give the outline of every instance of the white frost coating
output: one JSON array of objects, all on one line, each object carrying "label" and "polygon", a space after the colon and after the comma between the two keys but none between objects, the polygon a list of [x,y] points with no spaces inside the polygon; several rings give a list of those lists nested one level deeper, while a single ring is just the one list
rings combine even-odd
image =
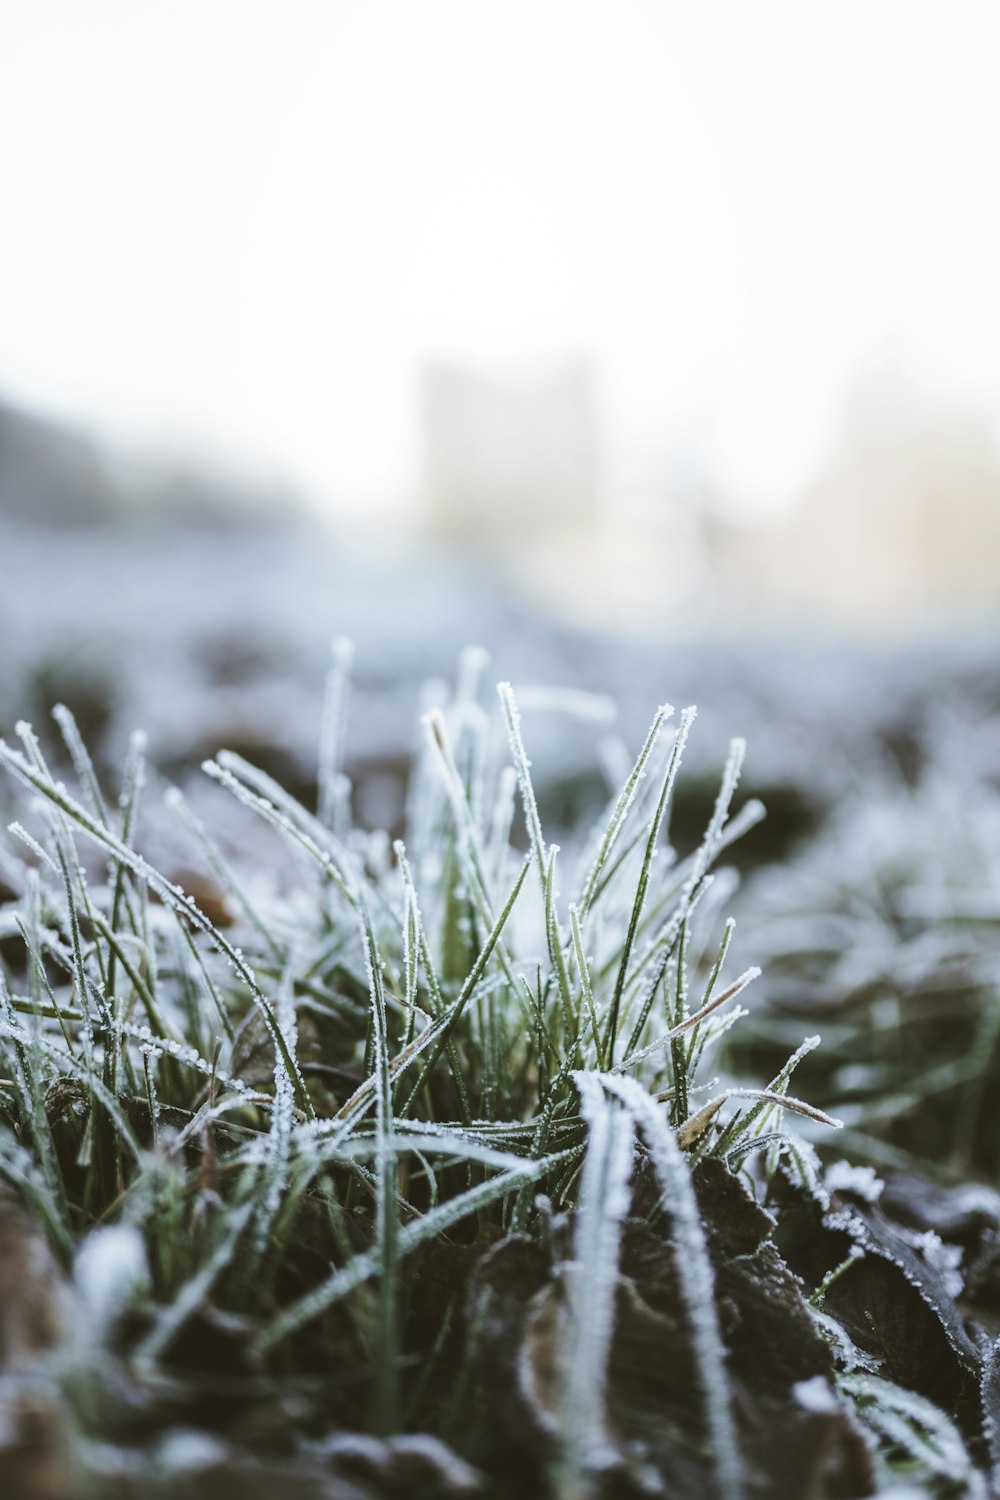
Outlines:
[{"label": "white frost coating", "polygon": [[879,1370],[882,1362],[874,1356],[859,1348],[840,1324],[817,1307],[807,1304],[811,1316],[824,1340],[830,1345],[839,1368],[848,1373],[859,1371],[875,1375]]},{"label": "white frost coating", "polygon": [[220,1464],[227,1456],[230,1450],[223,1441],[205,1432],[187,1429],[178,1429],[167,1433],[158,1445],[157,1456],[159,1462],[170,1475],[192,1474]]},{"label": "white frost coating", "polygon": [[520,728],[520,714],[510,682],[501,682],[497,689],[506,725],[522,798],[525,819],[541,882],[543,901],[545,897],[545,873],[547,861],[547,853],[530,776],[531,763],[526,754]]},{"label": "white frost coating", "polygon": [[109,1330],[127,1309],[135,1296],[149,1284],[149,1273],[144,1242],[138,1230],[132,1226],[118,1225],[96,1229],[85,1238],[77,1255],[74,1268],[74,1279],[82,1301],[91,1333],[99,1337]]},{"label": "white frost coating", "polygon": [[[294,1086],[280,1049],[275,1047],[274,1094],[271,1118],[271,1126],[266,1145],[265,1187],[254,1230],[254,1247],[257,1254],[264,1254],[272,1222],[279,1209],[287,1178],[287,1170],[294,1124]],[[297,1051],[297,1022],[293,991],[294,958],[290,955],[286,972],[278,994],[275,1010],[275,1024],[280,1030],[290,1057],[294,1061]]]},{"label": "white frost coating", "polygon": [[871,1244],[867,1227],[857,1213],[849,1210],[837,1210],[829,1213],[824,1221],[827,1228],[847,1234],[856,1242],[864,1248]]},{"label": "white frost coating", "polygon": [[826,1378],[820,1374],[809,1379],[796,1382],[792,1387],[792,1394],[799,1407],[811,1413],[822,1414],[836,1413],[839,1409],[839,1404],[835,1394]]},{"label": "white frost coating", "polygon": [[[700,881],[717,849],[741,775],[746,752],[746,740],[738,737],[732,740],[712,815],[696,857],[689,881],[692,890]],[[687,710],[693,718],[694,710]]]},{"label": "white frost coating", "polygon": [[620,1225],[630,1203],[629,1183],[634,1149],[634,1127],[629,1111],[608,1099],[598,1074],[577,1072],[572,1075],[580,1096],[581,1112],[588,1127],[588,1142],[583,1168],[574,1239],[572,1273],[569,1282],[569,1345],[561,1403],[563,1416],[567,1493],[574,1493],[576,1476],[600,1462],[605,1444],[605,1395],[608,1361],[613,1333],[620,1247]]},{"label": "white frost coating", "polygon": [[856,1166],[845,1160],[840,1160],[831,1164],[826,1170],[823,1181],[826,1190],[829,1194],[847,1192],[873,1205],[879,1201],[885,1186],[884,1181],[877,1176],[872,1166]]},{"label": "white frost coating", "polygon": [[688,1165],[662,1110],[641,1085],[628,1076],[604,1075],[602,1083],[621,1099],[643,1131],[662,1190],[662,1204],[673,1220],[676,1265],[691,1329],[693,1345],[701,1381],[705,1418],[714,1458],[717,1493],[727,1500],[739,1500],[743,1493],[742,1466],[725,1361],[725,1352],[716,1312],[713,1271]]},{"label": "white frost coating", "polygon": [[393,1453],[402,1456],[413,1456],[425,1459],[445,1482],[448,1489],[453,1492],[480,1492],[479,1479],[477,1472],[440,1439],[429,1433],[399,1434],[390,1438],[385,1446]]},{"label": "white frost coating", "polygon": [[960,1433],[949,1417],[926,1398],[880,1377],[862,1374],[841,1376],[840,1386],[859,1403],[858,1416],[877,1432],[888,1438],[932,1472],[953,1483],[964,1482],[970,1486],[962,1492],[971,1496],[986,1496],[985,1486],[970,1483],[977,1478]]},{"label": "white frost coating", "polygon": [[964,1281],[959,1269],[963,1258],[963,1251],[961,1247],[945,1243],[935,1231],[929,1230],[922,1233],[914,1233],[910,1239],[912,1246],[921,1253],[926,1263],[939,1272],[942,1277],[946,1289],[952,1297],[960,1296],[964,1288]]}]

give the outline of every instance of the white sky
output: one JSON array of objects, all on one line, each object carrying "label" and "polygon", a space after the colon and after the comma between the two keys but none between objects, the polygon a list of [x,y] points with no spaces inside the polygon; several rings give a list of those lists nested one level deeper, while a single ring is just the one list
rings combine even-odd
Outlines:
[{"label": "white sky", "polygon": [[109,432],[266,461],[340,501],[373,510],[411,495],[417,482],[416,373],[424,356],[446,354],[486,364],[583,350],[599,361],[613,454],[640,464],[691,452],[745,503],[763,505],[792,492],[818,463],[850,376],[887,356],[1000,414],[999,7],[991,0],[696,0],[11,0],[0,3],[0,394],[95,422]]}]

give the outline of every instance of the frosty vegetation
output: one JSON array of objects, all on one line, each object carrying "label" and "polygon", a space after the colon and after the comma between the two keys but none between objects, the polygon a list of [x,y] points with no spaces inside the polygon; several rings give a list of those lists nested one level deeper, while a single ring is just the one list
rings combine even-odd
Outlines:
[{"label": "frosty vegetation", "polygon": [[[274,877],[225,851],[179,791],[166,804],[214,887],[214,917],[139,851],[146,773],[142,736],[133,737],[117,795],[102,786],[71,714],[55,713],[62,747],[50,754],[26,723],[0,759],[25,795],[1,869],[10,897],[0,909],[0,1172],[47,1246],[54,1326],[22,1363],[80,1493],[114,1493],[109,1444],[130,1455],[129,1482],[156,1494],[156,1476],[224,1468],[242,1444],[267,1480],[331,1496],[346,1475],[362,1494],[519,1491],[570,1497],[643,1494],[772,1495],[784,1421],[806,1455],[823,1439],[830,1453],[812,1477],[804,1455],[800,1493],[846,1497],[907,1481],[922,1493],[987,1492],[988,1422],[964,1421],[898,1379],[900,1362],[871,1350],[838,1300],[863,1261],[885,1266],[934,1312],[934,1276],[954,1298],[959,1261],[919,1234],[885,1230],[869,1165],[838,1166],[824,1183],[816,1147],[841,1123],[794,1085],[820,1038],[762,1020],[755,1032],[766,1075],[736,1045],[759,968],[734,973],[720,861],[763,812],[754,800],[736,806],[745,745],[734,739],[702,838],[675,848],[670,815],[696,713],[661,706],[619,789],[571,859],[546,838],[532,781],[530,721],[507,683],[492,707],[482,691],[483,653],[465,654],[451,701],[426,714],[402,829],[371,833],[354,826],[345,757],[352,652],[341,640],[331,654],[314,810],[238,754],[221,751],[203,770],[295,858]],[[649,1411],[620,1395],[632,1323],[679,1365]],[[776,1296],[794,1355],[739,1347],[739,1325],[764,1316]],[[604,715],[607,705],[572,693],[532,710]],[[993,1376],[945,1329],[979,1397]],[[790,1228],[814,1221],[818,1252],[799,1253]],[[31,1443],[12,1438],[31,1494]],[[280,1412],[281,1444],[267,1439],[263,1412]],[[235,1422],[233,1403],[258,1413],[259,1429]],[[773,1391],[764,1440],[758,1386]],[[224,1391],[204,1407],[206,1370]]]}]

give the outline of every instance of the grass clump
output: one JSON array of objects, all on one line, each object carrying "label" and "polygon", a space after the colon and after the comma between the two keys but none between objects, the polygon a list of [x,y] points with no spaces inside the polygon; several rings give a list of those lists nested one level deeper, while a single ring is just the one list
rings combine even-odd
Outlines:
[{"label": "grass clump", "polygon": [[[478,698],[479,657],[466,656],[451,707],[428,714],[402,838],[352,828],[343,750],[351,651],[338,642],[328,688],[315,813],[238,755],[222,752],[203,769],[292,853],[296,874],[279,889],[229,860],[178,791],[168,800],[218,886],[217,921],[137,850],[145,772],[141,739],[133,739],[117,803],[102,790],[71,715],[55,715],[76,785],[61,781],[27,724],[0,760],[29,795],[0,932],[0,1171],[49,1248],[52,1295],[70,1308],[61,1332],[39,1341],[37,1364],[71,1482],[83,1492],[112,1493],[107,1443],[129,1453],[139,1493],[176,1492],[212,1463],[233,1474],[250,1452],[255,1475],[324,1495],[349,1482],[361,1493],[606,1494],[776,1494],[774,1431],[790,1434],[788,1493],[861,1495],[887,1472],[902,1429],[916,1434],[904,1461],[934,1488],[954,1432],[865,1363],[826,1293],[810,1310],[802,1281],[826,1288],[839,1244],[815,1151],[788,1122],[837,1123],[789,1092],[795,1067],[817,1039],[797,1047],[763,1088],[709,1076],[757,969],[725,974],[734,925],[721,921],[712,867],[760,809],[733,810],[745,748],[734,740],[704,837],[688,852],[669,845],[670,804],[695,712],[660,707],[624,786],[581,848],[575,874],[544,836],[515,694],[498,689],[503,740]],[[796,1276],[772,1239],[782,1202],[813,1218],[830,1260]],[[179,1465],[167,1437],[195,1429],[214,1440]]]}]

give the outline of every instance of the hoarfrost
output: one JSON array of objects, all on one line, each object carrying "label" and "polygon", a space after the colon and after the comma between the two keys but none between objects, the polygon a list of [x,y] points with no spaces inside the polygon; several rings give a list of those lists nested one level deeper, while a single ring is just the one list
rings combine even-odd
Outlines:
[{"label": "hoarfrost", "polygon": [[797,1403],[803,1410],[818,1414],[830,1414],[839,1410],[839,1402],[827,1379],[821,1375],[817,1375],[812,1378],[796,1382],[792,1387],[792,1393]]},{"label": "hoarfrost", "polygon": [[862,1199],[872,1205],[876,1204],[884,1191],[885,1182],[877,1176],[872,1166],[856,1166],[843,1159],[829,1165],[824,1175],[824,1186],[829,1194],[846,1192]]}]

